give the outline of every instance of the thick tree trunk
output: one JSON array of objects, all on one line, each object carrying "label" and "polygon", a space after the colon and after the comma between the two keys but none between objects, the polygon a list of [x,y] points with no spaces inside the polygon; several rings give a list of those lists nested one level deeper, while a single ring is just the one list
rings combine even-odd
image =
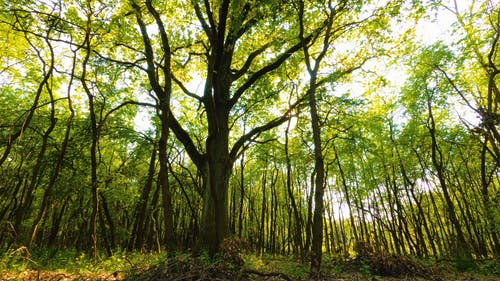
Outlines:
[{"label": "thick tree trunk", "polygon": [[229,175],[229,168],[221,163],[210,169],[214,174],[210,173],[206,176],[207,184],[203,196],[203,204],[200,233],[199,248],[208,250],[209,255],[213,256],[218,252],[220,244],[227,235],[229,231],[228,218],[228,197]]},{"label": "thick tree trunk", "polygon": [[[209,128],[210,135],[207,141],[207,161],[206,168],[202,173],[204,174],[205,186],[203,197],[203,204],[199,246],[203,249],[207,249],[211,257],[219,250],[219,246],[223,239],[226,238],[229,232],[228,215],[228,199],[229,179],[232,166],[228,151],[228,141],[227,114],[224,121],[220,122],[218,126],[219,130]],[[223,117],[219,112],[218,116]]]}]

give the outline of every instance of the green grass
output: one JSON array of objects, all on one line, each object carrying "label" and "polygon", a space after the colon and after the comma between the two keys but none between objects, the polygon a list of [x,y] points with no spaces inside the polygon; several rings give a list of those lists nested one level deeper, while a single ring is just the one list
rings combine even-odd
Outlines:
[{"label": "green grass", "polygon": [[296,260],[289,256],[280,256],[264,255],[260,256],[252,254],[248,254],[243,256],[244,261],[247,268],[252,269],[259,271],[266,272],[280,272],[285,273],[291,277],[295,279],[304,279],[308,277],[309,273],[309,264],[302,263]]},{"label": "green grass", "polygon": [[101,254],[97,259],[93,260],[86,254],[80,251],[70,249],[58,250],[43,248],[29,251],[25,248],[19,248],[17,249],[8,251],[0,254],[0,272],[21,272],[27,269],[49,271],[73,274],[90,274],[104,272],[124,272],[132,270],[140,270],[160,263],[166,260],[166,254],[132,252],[116,251],[111,257]]}]

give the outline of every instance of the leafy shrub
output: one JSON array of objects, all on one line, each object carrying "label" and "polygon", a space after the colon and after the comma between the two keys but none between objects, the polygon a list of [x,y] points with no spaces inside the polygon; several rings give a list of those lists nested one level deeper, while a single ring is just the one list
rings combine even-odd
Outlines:
[{"label": "leafy shrub", "polygon": [[427,271],[424,267],[405,256],[386,253],[386,252],[378,250],[367,242],[362,241],[356,243],[354,248],[357,253],[357,257],[353,262],[358,265],[359,271],[366,276],[414,276],[418,275],[423,276],[427,275]]},{"label": "leafy shrub", "polygon": [[500,260],[492,259],[490,260],[486,260],[480,267],[480,272],[484,274],[493,275],[500,275]]}]

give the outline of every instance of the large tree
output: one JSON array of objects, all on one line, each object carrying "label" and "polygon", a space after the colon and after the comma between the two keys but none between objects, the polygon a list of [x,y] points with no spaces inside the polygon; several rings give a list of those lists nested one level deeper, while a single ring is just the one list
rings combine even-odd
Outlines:
[{"label": "large tree", "polygon": [[[239,112],[248,110],[247,105],[249,100],[263,99],[263,94],[255,87],[288,60],[301,46],[303,40],[308,41],[308,34],[302,41],[298,39],[294,22],[289,17],[290,7],[281,1],[256,2],[252,1],[192,1],[184,12],[188,18],[191,13],[196,15],[197,23],[191,21],[184,27],[194,34],[183,41],[174,34],[179,31],[165,23],[174,23],[168,10],[159,10],[163,3],[154,3],[148,0],[144,5],[137,3],[132,4],[142,34],[144,52],[147,64],[145,68],[151,87],[160,100],[159,109],[162,113],[163,126],[168,126],[182,144],[201,174],[203,181],[203,207],[201,223],[200,247],[208,249],[212,255],[216,252],[221,241],[228,236],[228,196],[229,180],[234,162],[245,148],[246,143],[257,137],[263,132],[284,123],[289,117],[291,109],[285,109],[238,136],[231,135],[233,123],[238,122]],[[174,114],[168,101],[174,81],[179,89],[199,103],[203,108],[202,117],[206,126],[206,133],[190,132],[187,124],[178,119],[179,114]],[[204,81],[204,93],[198,94],[189,90],[181,76],[187,76],[180,71],[197,71]],[[160,43],[150,40],[151,35],[143,18],[142,13],[146,13],[154,20],[160,36]],[[171,70],[170,61],[180,61],[186,53],[198,58],[185,61],[184,65],[179,67],[175,75]],[[276,89],[266,89],[267,99],[278,99],[282,93]],[[201,146],[195,145],[194,134],[199,138],[204,140]],[[174,43],[178,49],[185,52],[174,52],[169,45]],[[193,110],[183,107],[181,111]],[[279,76],[272,79],[280,80]]]}]

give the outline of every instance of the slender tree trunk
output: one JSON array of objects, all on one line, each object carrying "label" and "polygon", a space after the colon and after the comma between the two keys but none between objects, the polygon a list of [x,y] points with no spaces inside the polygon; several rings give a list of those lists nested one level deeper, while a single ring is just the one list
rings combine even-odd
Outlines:
[{"label": "slender tree trunk", "polygon": [[442,153],[439,148],[435,134],[436,130],[434,118],[432,111],[431,101],[429,100],[427,104],[429,117],[428,122],[428,128],[431,138],[432,143],[431,146],[431,156],[433,165],[436,171],[439,182],[446,204],[448,216],[449,216],[451,223],[456,231],[457,239],[452,247],[454,248],[454,254],[460,259],[472,260],[472,258],[469,247],[456,214],[455,207],[450,195],[445,176],[445,169],[443,165]]},{"label": "slender tree trunk", "polygon": [[349,217],[350,227],[353,233],[353,234],[355,241],[359,241],[359,237],[354,219],[354,212],[352,206],[353,202],[351,199],[351,193],[348,186],[345,174],[343,170],[337,150],[335,146],[333,146],[333,148],[334,154],[341,178],[341,180],[343,191],[345,197],[349,212]]},{"label": "slender tree trunk", "polygon": [[[150,206],[150,211],[147,212],[148,217],[144,223],[144,228],[145,235],[144,233],[145,241],[145,247],[152,250],[155,248],[157,243],[154,235],[158,234],[154,232],[157,228],[156,224],[158,219],[158,203],[160,195],[160,189],[158,184],[153,194]],[[140,233],[137,234],[141,235]]]},{"label": "slender tree trunk", "polygon": [[306,259],[311,257],[311,242],[312,238],[313,218],[313,202],[315,191],[315,172],[314,169],[309,178],[309,185],[304,185],[307,187],[311,187],[307,195],[307,200],[305,203],[307,210],[306,217],[306,221],[304,226],[305,236],[304,245],[304,249],[301,254],[304,263]]},{"label": "slender tree trunk", "polygon": [[[263,254],[264,250],[263,250],[265,243],[265,226],[266,222],[267,202],[266,196],[267,182],[267,169],[263,172],[262,179],[262,194],[261,211],[259,223],[259,233],[258,237],[259,237],[257,254],[259,255]],[[268,167],[267,166],[267,158],[264,166]]]},{"label": "slender tree trunk", "polygon": [[64,138],[61,144],[60,152],[59,154],[53,171],[46,189],[45,190],[39,212],[32,226],[30,238],[29,247],[33,244],[36,238],[37,233],[40,222],[44,219],[49,204],[49,200],[58,178],[62,170],[64,160],[68,146],[72,127],[75,114],[72,103],[71,92],[71,88],[74,77],[74,73],[76,65],[76,52],[73,57],[72,69],[67,94],[68,92],[68,106],[70,114],[68,119],[66,123],[66,128]]},{"label": "slender tree trunk", "polygon": [[486,154],[487,153],[488,137],[489,136],[485,135],[483,144],[481,152],[481,197],[483,205],[484,210],[488,224],[488,231],[490,234],[493,244],[493,253],[497,258],[500,257],[500,240],[498,236],[499,228],[500,226],[495,222],[494,213],[494,204],[490,201],[489,188],[491,184],[491,178],[487,171]]},{"label": "slender tree trunk", "polygon": [[[185,249],[190,248],[195,245],[191,243],[196,239],[198,232],[198,212],[190,197],[186,191],[184,184],[185,184],[177,175],[172,168],[172,165],[169,165],[170,174],[172,175],[178,184],[183,195],[186,201],[187,206],[190,212],[190,215],[185,215],[188,217],[189,225],[186,229],[187,229],[185,244]],[[196,183],[194,180],[193,182],[195,185]],[[176,239],[179,240],[179,237]]]},{"label": "slender tree trunk", "polygon": [[270,234],[270,249],[269,249],[271,253],[276,253],[277,249],[276,248],[277,233],[278,209],[279,208],[278,201],[277,189],[276,187],[278,179],[279,173],[279,169],[275,168],[274,172],[275,174],[272,181],[271,186],[271,211],[270,220],[271,226],[269,234]]},{"label": "slender tree trunk", "polygon": [[[20,208],[17,209],[14,224],[14,228],[16,232],[21,233],[20,227],[22,222],[26,215],[30,210],[34,195],[34,191],[37,187],[40,175],[42,171],[42,165],[48,145],[50,135],[55,127],[57,122],[55,116],[54,99],[52,91],[52,86],[49,81],[52,76],[54,68],[54,53],[53,48],[49,40],[45,37],[45,41],[48,47],[50,56],[48,64],[40,54],[38,50],[36,50],[42,65],[42,69],[44,73],[44,77],[39,85],[35,98],[34,104],[30,110],[27,117],[19,131],[13,135],[9,137],[7,147],[0,161],[0,166],[2,165],[9,153],[12,144],[23,132],[29,125],[37,107],[43,88],[45,88],[49,94],[51,107],[50,114],[50,123],[48,128],[42,136],[42,143],[35,165],[32,170],[31,180],[26,193],[26,197],[21,199]],[[28,237],[27,241],[23,241],[30,246],[31,237]],[[52,30],[52,26],[47,32],[47,37],[49,36]],[[25,32],[25,37],[30,43],[30,40]]]},{"label": "slender tree trunk", "polygon": [[82,73],[80,79],[81,82],[88,99],[89,112],[91,125],[91,137],[92,139],[90,151],[91,163],[91,183],[90,183],[92,198],[92,211],[90,219],[90,227],[89,231],[90,243],[90,255],[92,259],[96,259],[98,255],[97,240],[98,240],[97,231],[97,220],[99,209],[99,185],[97,172],[98,164],[98,157],[97,157],[99,141],[99,125],[97,120],[95,104],[94,103],[94,96],[87,84],[86,75],[89,61],[92,50],[91,47],[91,27],[92,23],[90,14],[89,13],[86,25],[84,45],[86,52],[82,64]]},{"label": "slender tree trunk", "polygon": [[237,212],[237,208],[236,204],[237,198],[236,191],[236,187],[233,183],[231,186],[230,203],[230,212],[229,210],[230,218],[230,233],[231,235],[235,235],[236,233],[236,228]]},{"label": "slender tree trunk", "polygon": [[[285,132],[285,145],[284,143],[286,166],[286,189],[290,203],[292,207],[293,214],[293,220],[295,223],[293,227],[289,228],[292,232],[295,248],[298,250],[293,252],[296,254],[302,254],[303,250],[302,231],[303,231],[302,226],[303,224],[301,215],[296,203],[295,198],[292,187],[292,172],[291,161],[289,153],[289,132],[291,120],[288,120]],[[290,223],[291,225],[292,218],[290,216]]]},{"label": "slender tree trunk", "polygon": [[[392,133],[393,131],[391,125],[391,142],[395,148],[402,176],[403,176],[404,185],[406,194],[414,201],[417,208],[417,212],[412,212],[412,216],[414,221],[415,226],[415,230],[417,234],[417,240],[416,244],[417,248],[417,254],[420,256],[425,255],[426,257],[428,256],[427,243],[430,245],[434,256],[436,256],[437,252],[434,243],[431,238],[428,224],[420,201],[415,194],[415,183],[409,177],[406,171],[406,169],[401,156],[400,151]],[[426,240],[424,234],[420,225],[423,225],[424,229],[427,234],[427,238]]]},{"label": "slender tree trunk", "polygon": [[147,229],[148,222],[150,218],[150,214],[151,212],[148,206],[149,195],[152,190],[155,172],[157,150],[154,144],[153,147],[150,159],[147,178],[143,188],[136,208],[135,215],[135,221],[129,244],[129,250],[133,249],[140,250],[143,248],[145,239],[146,238],[144,234]]},{"label": "slender tree trunk", "polygon": [[[315,161],[314,172],[314,210],[312,231],[311,266],[311,277],[316,278],[320,277],[322,255],[323,235],[323,223],[324,203],[323,199],[325,183],[325,168],[322,147],[321,133],[316,94],[317,86],[317,76],[321,61],[328,49],[329,45],[330,32],[333,21],[333,11],[329,11],[332,13],[328,18],[328,23],[322,50],[312,66],[308,47],[304,43],[303,49],[310,78],[309,83],[309,87],[307,93],[309,108],[310,119],[312,130],[314,149],[314,157]],[[301,38],[303,38],[304,27],[303,22],[304,2],[301,2],[300,10],[301,32]]]},{"label": "slender tree trunk", "polygon": [[[49,127],[45,132],[42,138],[42,142],[40,150],[38,154],[37,159],[35,165],[32,170],[32,173],[30,181],[24,193],[26,195],[21,198],[21,203],[19,207],[16,212],[15,220],[14,225],[14,229],[19,233],[24,232],[20,230],[21,224],[25,217],[29,213],[34,197],[34,192],[38,184],[40,173],[42,173],[42,166],[46,153],[50,135],[55,127],[57,121],[55,117],[55,113],[54,106],[52,98],[52,105],[50,119],[50,123]],[[24,242],[29,245],[31,240],[30,237]]]},{"label": "slender tree trunk", "polygon": [[92,209],[90,225],[91,251],[90,255],[92,259],[96,259],[98,254],[97,241],[97,218],[99,210],[99,193],[98,189],[99,187],[97,171],[98,163],[97,155],[98,139],[99,139],[97,129],[96,119],[94,109],[93,96],[89,95],[89,108],[91,116],[92,128],[92,134],[91,157],[91,182],[92,204]]},{"label": "slender tree trunk", "polygon": [[[110,235],[107,233],[106,229],[106,225],[102,211],[100,211],[98,215],[99,217],[100,235],[102,242],[103,240],[104,247],[106,251],[106,254],[110,257],[112,256],[112,252],[110,240]],[[102,192],[98,195],[102,196]],[[98,203],[102,204],[102,200]]]},{"label": "slender tree trunk", "polygon": [[[324,192],[324,162],[322,153],[321,134],[316,102],[316,98],[314,95],[315,91],[313,87],[309,94],[309,102],[311,119],[311,123],[313,130],[314,149],[315,161],[315,184],[314,203],[315,203],[313,224],[312,233],[311,269],[311,274],[315,276],[319,275],[322,257],[323,233],[323,220],[324,204],[323,200]],[[313,80],[310,85],[315,85],[315,80]]]},{"label": "slender tree trunk", "polygon": [[241,157],[240,162],[240,179],[239,183],[240,191],[239,211],[238,220],[238,237],[242,239],[243,221],[244,199],[245,195],[245,187],[244,189],[245,183],[244,171],[245,165],[244,163],[245,159],[245,153],[243,152],[240,157]]},{"label": "slender tree trunk", "polygon": [[[101,192],[100,195],[100,203],[102,207],[102,209],[104,213],[104,217],[106,219],[109,229],[109,247],[108,254],[111,254],[113,249],[115,249],[116,245],[116,230],[115,223],[111,214],[107,201],[105,197]],[[105,224],[102,224],[102,229],[105,229]],[[104,223],[104,218],[103,220]]]},{"label": "slender tree trunk", "polygon": [[50,230],[50,232],[47,243],[48,246],[53,246],[56,244],[56,240],[59,232],[62,219],[62,218],[70,200],[68,199],[70,198],[66,198],[63,203],[59,212],[56,211],[58,210],[54,208],[52,219],[52,224]]}]

